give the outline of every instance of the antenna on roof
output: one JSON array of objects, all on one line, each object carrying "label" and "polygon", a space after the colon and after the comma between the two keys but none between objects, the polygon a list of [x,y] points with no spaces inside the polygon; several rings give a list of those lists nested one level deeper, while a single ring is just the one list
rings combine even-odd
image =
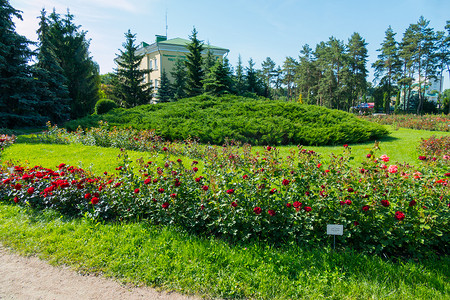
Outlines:
[{"label": "antenna on roof", "polygon": [[166,38],[168,38],[168,34],[167,33],[168,29],[167,14],[167,8],[166,10],[165,20],[166,22],[166,29],[165,27],[166,31],[166,34],[165,32]]}]

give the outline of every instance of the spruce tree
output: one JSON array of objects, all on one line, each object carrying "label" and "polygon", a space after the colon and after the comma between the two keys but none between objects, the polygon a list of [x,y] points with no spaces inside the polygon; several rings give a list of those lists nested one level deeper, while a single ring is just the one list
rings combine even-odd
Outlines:
[{"label": "spruce tree", "polygon": [[203,68],[205,76],[207,76],[210,71],[211,68],[215,65],[216,61],[216,60],[211,49],[209,42],[208,41],[208,45],[206,47],[206,54],[204,58],[203,59]]},{"label": "spruce tree", "polygon": [[17,127],[38,125],[45,123],[45,119],[41,117],[36,109],[39,103],[36,81],[33,77],[32,70],[28,63],[33,55],[32,51],[28,48],[31,42],[24,37],[16,33],[13,16],[22,21],[21,12],[13,8],[7,0],[0,0],[0,127]]},{"label": "spruce tree", "polygon": [[245,93],[246,89],[246,84],[244,72],[244,67],[243,69],[241,57],[239,54],[238,59],[238,63],[236,69],[236,74],[234,78],[234,88],[237,95],[242,95]]},{"label": "spruce tree", "polygon": [[170,82],[168,78],[167,74],[164,69],[161,74],[160,85],[160,86],[157,93],[158,102],[162,103],[163,102],[168,102],[172,101],[173,97],[173,94]]},{"label": "spruce tree", "polygon": [[38,32],[39,45],[37,51],[37,62],[34,66],[35,77],[39,80],[40,90],[40,102],[38,108],[41,114],[48,117],[51,122],[55,123],[66,120],[70,117],[70,99],[67,84],[67,79],[64,75],[58,59],[56,56],[54,46],[51,41],[48,22],[45,9],[42,9],[40,19]]},{"label": "spruce tree", "polygon": [[118,67],[115,71],[115,82],[113,90],[115,97],[119,100],[119,104],[123,107],[127,108],[134,107],[138,105],[149,104],[152,98],[152,93],[153,91],[151,82],[145,83],[143,82],[146,75],[148,76],[151,70],[147,69],[140,69],[139,67],[144,56],[136,54],[138,46],[135,43],[135,34],[132,34],[129,29],[125,35],[126,40],[123,44],[124,50],[119,49],[120,53],[117,57],[116,60]]},{"label": "spruce tree", "polygon": [[231,70],[227,69],[223,62],[219,58],[214,65],[210,70],[206,77],[203,81],[203,85],[205,92],[212,95],[217,96],[230,92],[232,83],[230,71]]},{"label": "spruce tree", "polygon": [[258,91],[258,88],[256,71],[254,68],[255,64],[252,58],[250,58],[248,62],[248,66],[246,69],[246,75],[245,80],[246,78],[246,83],[247,91],[251,93],[255,93],[255,95]]},{"label": "spruce tree", "polygon": [[99,68],[90,55],[89,50],[90,41],[86,37],[87,31],[80,31],[80,26],[75,25],[73,21],[75,17],[68,11],[63,19],[55,10],[49,16],[49,36],[54,47],[54,51],[64,72],[64,75],[67,79],[67,84],[71,101],[70,106],[71,110],[70,114],[72,119],[82,117],[93,112],[95,104],[99,97],[98,89],[100,85],[99,72]]},{"label": "spruce tree", "polygon": [[172,84],[173,99],[176,100],[181,99],[186,97],[187,95],[185,91],[186,83],[186,78],[187,74],[185,62],[182,58],[178,57],[177,58],[174,67],[171,72],[172,78],[173,76],[174,81]]},{"label": "spruce tree", "polygon": [[192,97],[201,94],[203,91],[203,86],[202,81],[204,78],[203,62],[202,53],[203,49],[204,49],[202,41],[198,40],[197,33],[195,26],[190,37],[191,42],[186,46],[189,52],[186,56],[187,60],[185,63],[187,68],[187,75],[186,90],[187,96]]}]

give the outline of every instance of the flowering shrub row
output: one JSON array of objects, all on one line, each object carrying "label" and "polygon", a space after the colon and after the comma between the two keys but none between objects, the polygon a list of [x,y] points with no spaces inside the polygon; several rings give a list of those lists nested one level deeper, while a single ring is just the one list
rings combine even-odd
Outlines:
[{"label": "flowering shrub row", "polygon": [[441,157],[446,158],[450,158],[450,136],[443,136],[439,138],[433,136],[427,139],[422,139],[418,147],[419,150],[423,156],[427,156],[433,158],[437,158]]},{"label": "flowering shrub row", "polygon": [[450,131],[450,115],[423,115],[425,116],[408,114],[406,115],[399,115],[391,114],[389,115],[377,115],[361,116],[361,118],[366,120],[384,125],[392,125],[398,128],[398,127],[414,129],[423,130],[439,131],[443,131],[447,132]]},{"label": "flowering shrub row", "polygon": [[117,173],[95,177],[81,169],[60,164],[57,171],[40,167],[3,166],[0,172],[0,198],[6,201],[41,209],[51,208],[70,215],[87,216],[102,220],[126,220],[145,219],[155,224],[175,224],[198,234],[219,236],[232,240],[256,239],[276,243],[292,242],[308,245],[322,245],[330,242],[326,232],[326,224],[344,224],[344,234],[338,241],[355,248],[374,253],[426,253],[430,251],[448,253],[450,237],[449,221],[450,203],[448,186],[450,173],[437,173],[428,165],[424,164],[420,170],[407,165],[390,164],[387,155],[376,157],[374,150],[367,154],[367,160],[361,168],[353,169],[347,165],[351,155],[350,148],[345,145],[342,155],[334,156],[326,169],[317,153],[300,148],[284,158],[279,157],[278,149],[268,146],[263,153],[252,155],[250,146],[246,145],[239,151],[235,146],[222,147],[206,147],[203,159],[204,172],[199,174],[197,161],[170,160],[167,151],[165,163],[159,165],[151,160],[137,162],[140,172],[133,172],[131,163],[124,150],[121,155],[123,162],[116,168]]},{"label": "flowering shrub row", "polygon": [[15,142],[16,137],[13,135],[11,136],[3,134],[0,134],[0,155],[2,150],[3,152],[4,148],[5,148],[11,145]]},{"label": "flowering shrub row", "polygon": [[80,127],[75,131],[69,133],[65,128],[60,128],[56,125],[52,125],[49,121],[47,124],[47,130],[37,136],[38,141],[42,143],[65,144],[76,143],[90,146],[113,147],[123,149],[138,151],[143,151],[153,153],[169,153],[175,155],[186,156],[194,158],[200,158],[203,154],[203,148],[196,140],[188,139],[182,142],[170,142],[166,141],[156,134],[154,130],[145,130],[141,131],[130,128],[121,128],[109,126],[106,122],[100,121],[97,127],[93,127],[85,130]]}]

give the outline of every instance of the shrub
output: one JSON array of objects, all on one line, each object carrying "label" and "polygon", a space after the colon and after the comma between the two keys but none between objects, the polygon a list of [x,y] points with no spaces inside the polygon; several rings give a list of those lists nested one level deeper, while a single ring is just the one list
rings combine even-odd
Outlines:
[{"label": "shrub", "polygon": [[95,114],[101,115],[106,113],[115,108],[117,108],[117,104],[112,100],[108,99],[101,99],[96,103],[95,108]]},{"label": "shrub", "polygon": [[246,98],[229,95],[221,97],[202,96],[186,99],[171,103],[164,103],[153,105],[145,105],[126,110],[122,109],[99,116],[90,116],[64,124],[68,130],[74,130],[81,125],[85,128],[89,125],[93,125],[101,119],[111,125],[121,127],[130,127],[141,130],[147,130],[154,129],[157,134],[168,140],[184,140],[190,138],[197,138],[201,143],[223,144],[226,139],[234,140],[255,145],[287,145],[291,144],[312,145],[326,145],[344,143],[356,143],[379,138],[389,133],[386,129],[380,125],[361,120],[348,113],[316,106],[288,102]]}]

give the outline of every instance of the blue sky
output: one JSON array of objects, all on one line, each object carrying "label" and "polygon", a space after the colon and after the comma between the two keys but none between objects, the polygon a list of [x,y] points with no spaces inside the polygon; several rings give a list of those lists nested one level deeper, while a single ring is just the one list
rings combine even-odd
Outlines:
[{"label": "blue sky", "polygon": [[[422,14],[430,22],[430,26],[436,30],[443,30],[447,20],[450,20],[450,0],[380,0],[376,1],[354,0],[283,0],[276,1],[260,0],[237,1],[193,0],[187,1],[170,0],[10,0],[10,4],[15,8],[22,11],[23,21],[16,21],[16,31],[35,41],[39,12],[44,6],[48,12],[55,8],[58,13],[64,14],[68,7],[75,16],[75,23],[88,32],[88,36],[91,40],[90,50],[94,59],[99,65],[102,74],[112,71],[115,66],[113,60],[125,39],[124,34],[128,29],[137,34],[137,41],[153,42],[156,34],[164,35],[166,14],[168,22],[168,38],[188,38],[194,25],[200,39],[213,45],[230,49],[229,58],[234,67],[240,54],[245,66],[251,56],[259,69],[265,57],[270,57],[280,66],[288,55],[297,58],[302,45],[309,44],[313,50],[317,43],[328,40],[332,36],[347,42],[353,32],[357,32],[368,42],[369,59],[368,68],[370,72],[369,80],[373,79],[373,73],[370,66],[377,58],[377,51],[389,25],[397,32],[397,40],[400,41],[404,31],[412,23],[416,23]],[[445,74],[444,88],[450,88],[448,74]]]}]

